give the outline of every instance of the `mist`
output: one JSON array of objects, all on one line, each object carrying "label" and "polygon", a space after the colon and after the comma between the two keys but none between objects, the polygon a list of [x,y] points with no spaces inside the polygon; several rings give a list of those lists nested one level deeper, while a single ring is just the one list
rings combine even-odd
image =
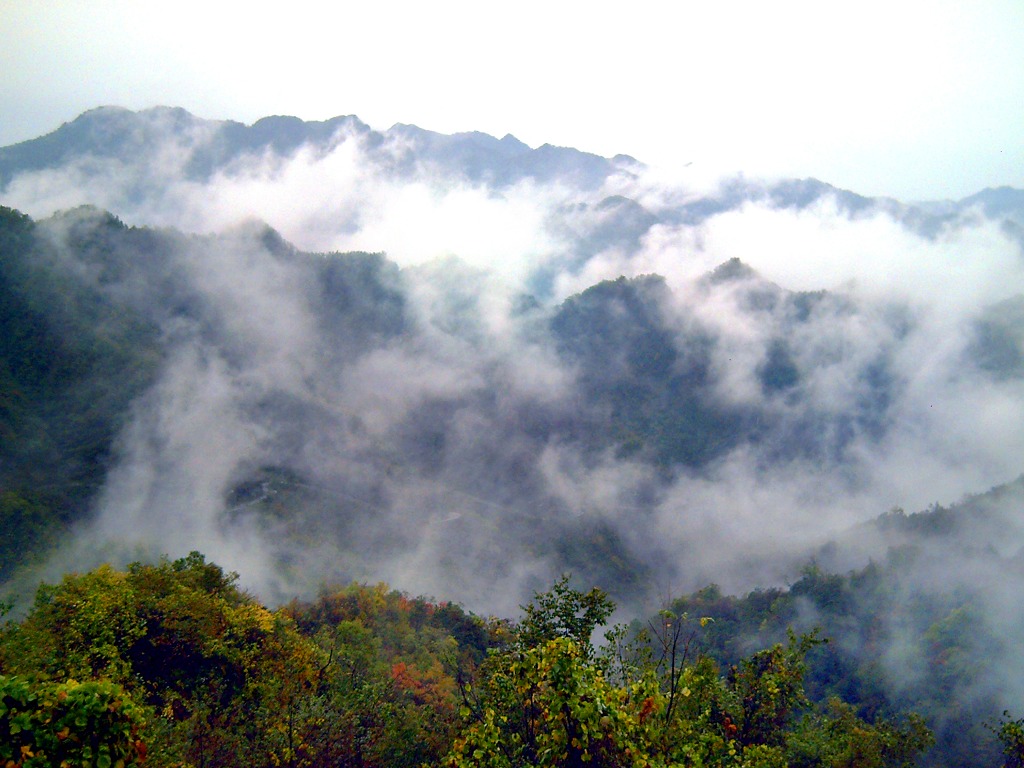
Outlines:
[{"label": "mist", "polygon": [[[852,209],[845,192],[823,190],[812,201],[781,202],[765,181],[666,176],[629,159],[602,165],[604,175],[463,167],[457,154],[428,154],[423,137],[411,131],[370,132],[348,119],[325,141],[243,152],[196,172],[214,129],[204,123],[172,132],[159,112],[150,116],[160,149],[144,158],[90,154],[11,177],[1,201],[40,218],[83,203],[108,209],[129,225],[176,229],[166,269],[176,280],[162,295],[144,278],[97,285],[97,291],[144,310],[159,327],[163,355],[157,382],[135,402],[92,518],[57,557],[57,567],[142,551],[180,556],[195,548],[241,575],[244,586],[275,603],[331,580],[384,580],[399,588],[463,602],[469,609],[508,613],[564,570],[608,588],[621,600],[646,608],[660,594],[717,583],[730,592],[789,582],[815,548],[895,506],[915,510],[984,490],[1019,476],[1024,452],[1024,377],[994,369],[979,350],[979,325],[1024,290],[1024,256],[1012,226],[974,210],[947,215],[925,229],[891,201]],[[47,232],[71,260],[67,217],[89,221],[90,211],[46,221]],[[850,568],[885,550],[885,541],[858,549]],[[607,338],[590,338],[586,329],[598,317],[610,323]],[[638,428],[664,436],[662,442],[638,440]]]}]

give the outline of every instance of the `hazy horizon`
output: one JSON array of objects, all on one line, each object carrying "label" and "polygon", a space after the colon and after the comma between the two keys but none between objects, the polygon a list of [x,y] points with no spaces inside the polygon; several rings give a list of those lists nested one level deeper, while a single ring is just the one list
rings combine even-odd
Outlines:
[{"label": "hazy horizon", "polygon": [[0,146],[41,136],[93,106],[181,106],[204,118],[252,122],[266,115],[293,114],[306,120],[353,114],[380,131],[401,122],[444,133],[478,130],[500,137],[509,132],[528,144],[570,146],[605,156],[628,154],[682,183],[741,172],[754,177],[813,177],[860,194],[913,200],[962,198],[986,187],[1024,186],[1024,78],[1018,60],[1024,45],[1024,7],[1012,0],[989,0],[968,5],[951,2],[860,3],[846,7],[806,2],[734,3],[696,8],[641,1],[625,13],[611,13],[573,2],[552,6],[528,2],[504,13],[461,2],[333,9],[302,2],[274,11],[260,9],[237,15],[229,6],[112,2],[98,6],[76,0],[53,5],[7,0],[0,5],[0,59],[6,75],[0,87]]}]

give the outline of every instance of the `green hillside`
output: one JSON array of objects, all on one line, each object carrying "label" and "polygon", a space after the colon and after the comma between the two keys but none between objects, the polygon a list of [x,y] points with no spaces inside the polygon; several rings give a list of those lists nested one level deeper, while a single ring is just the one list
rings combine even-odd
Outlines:
[{"label": "green hillside", "polygon": [[41,588],[29,616],[0,630],[0,755],[9,765],[290,766],[675,766],[909,766],[932,739],[918,718],[864,721],[837,698],[818,708],[804,694],[805,655],[820,643],[813,635],[791,638],[724,667],[692,645],[693,636],[708,620],[660,614],[647,633],[610,632],[607,646],[592,645],[592,632],[607,620],[615,606],[600,590],[578,591],[564,579],[527,606],[521,623],[475,617],[452,605],[405,596],[382,585],[324,589],[315,601],[293,603],[273,613],[236,588],[235,577],[195,553],[186,558],[119,571],[105,567]]}]

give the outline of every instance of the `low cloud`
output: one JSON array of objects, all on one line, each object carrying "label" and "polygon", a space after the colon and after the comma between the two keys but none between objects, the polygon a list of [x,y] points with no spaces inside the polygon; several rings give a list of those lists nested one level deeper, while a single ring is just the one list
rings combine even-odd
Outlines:
[{"label": "low cloud", "polygon": [[[641,169],[610,176],[599,191],[529,179],[494,186],[430,165],[405,162],[411,147],[394,137],[377,144],[347,127],[328,144],[239,156],[207,177],[187,173],[202,137],[173,142],[146,163],[89,157],[59,169],[21,174],[6,187],[3,200],[37,216],[85,202],[109,208],[128,222],[227,235],[180,238],[171,268],[202,307],[195,316],[162,321],[168,351],[157,384],[136,403],[86,541],[149,545],[179,555],[196,548],[242,573],[245,583],[275,599],[313,588],[321,578],[387,579],[403,588],[467,602],[473,609],[510,611],[564,567],[596,579],[614,579],[616,556],[635,577],[630,598],[716,581],[732,591],[788,580],[807,552],[845,529],[897,505],[913,510],[989,488],[1021,473],[1023,382],[993,375],[971,360],[975,323],[985,308],[1024,292],[1024,264],[1019,245],[997,221],[963,215],[924,237],[884,208],[852,214],[831,194],[802,207],[782,207],[763,197],[683,217],[681,208],[730,189],[721,179],[662,179]],[[614,398],[588,403],[583,388],[591,371],[551,329],[561,302],[602,281],[650,274],[666,278],[651,315],[682,365],[698,356],[703,366],[692,396],[736,432],[699,462],[672,463],[631,447]],[[276,253],[253,218],[266,222],[300,250],[386,252],[385,272],[366,278],[395,302],[387,318],[356,306],[362,283],[345,299],[323,277],[324,266],[347,257]],[[732,258],[754,270],[707,276]],[[620,391],[645,393],[648,382],[622,381]]]}]

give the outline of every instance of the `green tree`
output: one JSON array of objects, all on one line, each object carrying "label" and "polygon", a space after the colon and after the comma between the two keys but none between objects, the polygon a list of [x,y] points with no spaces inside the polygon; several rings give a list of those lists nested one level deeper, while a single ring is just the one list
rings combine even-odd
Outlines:
[{"label": "green tree", "polygon": [[611,616],[615,606],[606,593],[596,587],[585,593],[571,588],[569,575],[563,575],[548,592],[535,593],[534,601],[523,607],[524,615],[516,633],[517,641],[521,646],[533,647],[555,638],[566,638],[574,642],[577,648],[589,657],[593,651],[592,640],[593,632]]},{"label": "green tree", "polygon": [[917,764],[920,754],[932,746],[934,738],[919,716],[911,714],[902,725],[881,718],[870,724],[857,716],[852,706],[833,697],[823,710],[805,714],[789,737],[788,764],[792,768],[910,768]]},{"label": "green tree", "polygon": [[628,692],[608,684],[598,666],[587,661],[585,651],[568,637],[556,637],[526,650],[511,650],[495,658],[483,685],[482,697],[475,708],[465,706],[461,712],[470,724],[456,742],[447,764],[454,767],[477,766],[492,768],[512,768],[522,766],[609,766],[630,764],[630,754],[636,752],[637,720],[628,707]]},{"label": "green tree", "polygon": [[517,768],[529,766],[626,766],[655,768],[684,765],[729,768],[781,768],[788,765],[871,768],[907,766],[929,745],[931,736],[917,718],[901,729],[888,723],[870,724],[856,717],[853,709],[836,701],[825,709],[814,709],[804,696],[803,679],[806,653],[821,642],[815,635],[797,636],[749,656],[722,674],[710,657],[689,655],[696,629],[706,622],[664,612],[644,631],[630,634],[621,628],[608,632],[609,645],[600,653],[589,641],[597,622],[606,620],[614,606],[600,590],[579,593],[562,580],[524,609],[525,617],[513,642],[493,653],[482,667],[477,689],[468,691],[461,712],[466,724],[447,759],[449,768]]},{"label": "green tree", "polygon": [[297,747],[287,737],[297,733],[296,714],[312,689],[320,654],[314,644],[299,635],[290,619],[268,611],[236,588],[235,577],[195,553],[183,559],[151,565],[133,564],[126,572],[104,566],[83,575],[67,575],[59,584],[40,587],[33,609],[22,623],[6,626],[0,636],[0,668],[40,684],[71,679],[121,686],[149,712],[147,727],[150,761],[157,764],[234,765],[290,764]]},{"label": "green tree", "polygon": [[44,682],[36,683],[21,677],[0,675],[0,763],[10,768],[90,767],[105,768],[129,766],[141,763],[146,758],[146,747],[141,737],[144,720],[144,709],[135,703],[121,687],[108,682],[79,682],[71,680],[61,683]]},{"label": "green tree", "polygon": [[999,727],[994,729],[1001,744],[1004,757],[1004,768],[1024,768],[1024,719],[1010,719],[1010,713],[1004,710],[1002,722]]}]

